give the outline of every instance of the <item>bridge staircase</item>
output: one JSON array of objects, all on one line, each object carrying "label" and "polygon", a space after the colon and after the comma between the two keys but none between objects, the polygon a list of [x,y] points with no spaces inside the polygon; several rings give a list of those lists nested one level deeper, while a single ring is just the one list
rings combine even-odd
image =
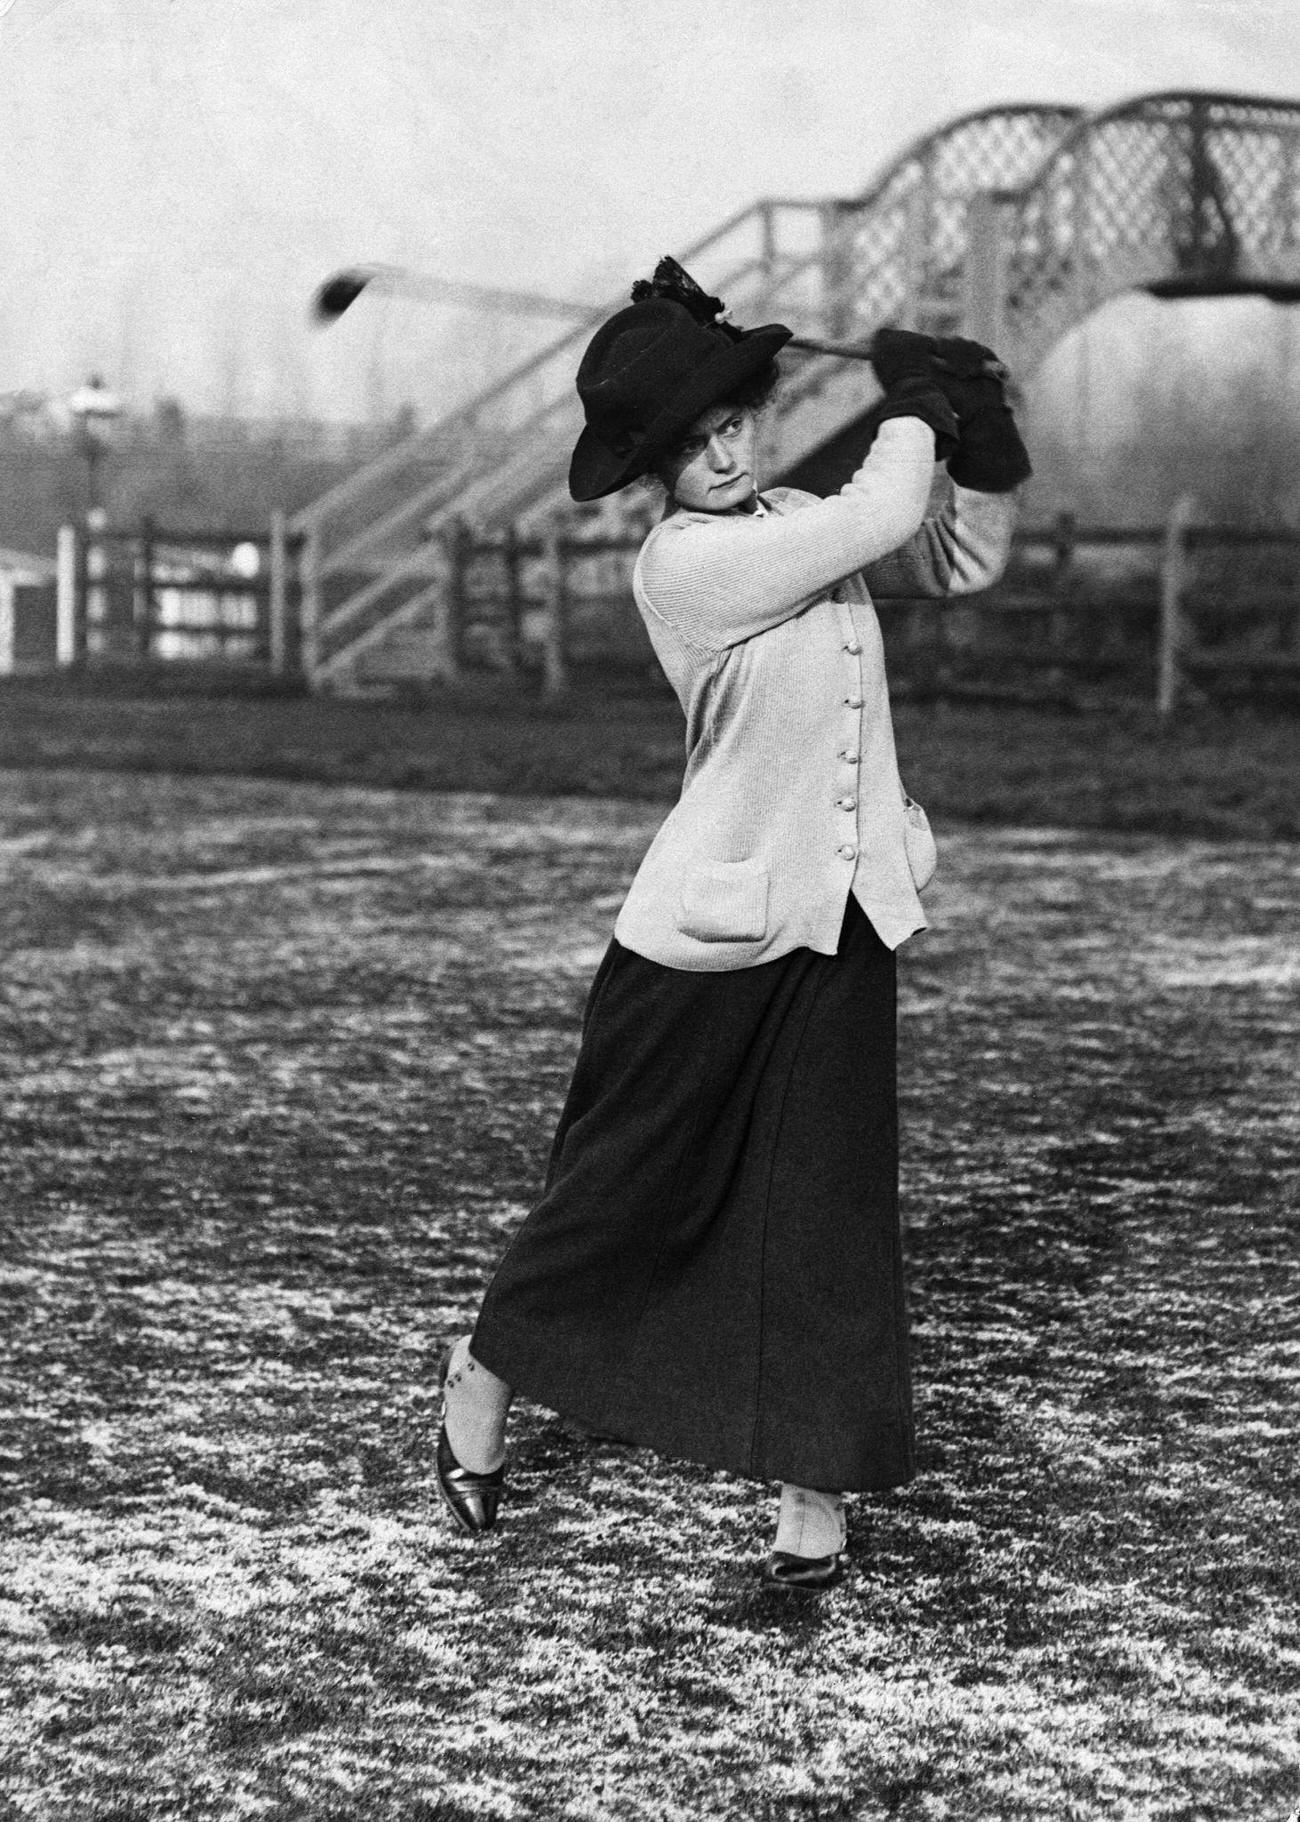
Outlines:
[{"label": "bridge staircase", "polygon": [[[1182,93],[1142,97],[1096,115],[1063,106],[1005,106],[966,115],[914,142],[859,197],[816,200],[762,199],[677,255],[746,324],[782,319],[807,334],[836,339],[867,335],[882,322],[988,340],[1025,378],[1059,338],[1109,297],[1137,287],[1168,297],[1250,291],[1300,299],[1300,103]],[[428,679],[447,666],[446,622],[460,528],[543,537],[560,523],[594,538],[623,536],[654,507],[636,488],[588,507],[574,508],[565,485],[569,455],[582,423],[572,378],[592,325],[582,323],[434,424],[405,440],[299,513],[289,528],[302,539],[303,662],[312,686],[346,692]],[[868,368],[831,357],[792,355],[765,451],[765,473],[786,474],[852,425],[875,396]],[[592,316],[597,320],[627,302],[626,291]]]}]

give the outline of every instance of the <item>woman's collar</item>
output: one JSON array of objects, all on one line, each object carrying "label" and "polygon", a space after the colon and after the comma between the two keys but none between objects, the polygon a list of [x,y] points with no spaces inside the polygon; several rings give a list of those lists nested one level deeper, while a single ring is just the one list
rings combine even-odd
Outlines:
[{"label": "woman's collar", "polygon": [[721,513],[711,513],[701,509],[684,507],[670,495],[666,499],[659,523],[663,523],[679,515],[702,521],[706,521],[728,517],[758,517],[775,516],[773,508],[757,491],[754,496],[754,508],[750,512],[738,506]]}]

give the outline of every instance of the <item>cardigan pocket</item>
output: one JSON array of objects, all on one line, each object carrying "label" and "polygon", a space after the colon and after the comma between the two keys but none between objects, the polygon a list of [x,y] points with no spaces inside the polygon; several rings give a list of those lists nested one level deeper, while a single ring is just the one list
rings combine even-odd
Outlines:
[{"label": "cardigan pocket", "polygon": [[767,931],[769,872],[766,862],[757,857],[733,862],[696,863],[689,868],[682,882],[678,912],[678,928],[683,934],[702,941],[761,941]]},{"label": "cardigan pocket", "polygon": [[904,837],[906,854],[915,887],[918,892],[926,886],[933,876],[937,865],[937,848],[924,807],[904,794]]}]

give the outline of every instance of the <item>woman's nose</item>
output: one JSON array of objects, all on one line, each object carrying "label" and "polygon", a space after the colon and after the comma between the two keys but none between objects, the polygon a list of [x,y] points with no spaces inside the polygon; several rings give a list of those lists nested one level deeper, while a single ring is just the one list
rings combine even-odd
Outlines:
[{"label": "woman's nose", "polygon": [[709,440],[707,447],[708,458],[711,468],[717,471],[723,471],[731,465],[732,458],[729,446],[719,435],[715,434]]}]

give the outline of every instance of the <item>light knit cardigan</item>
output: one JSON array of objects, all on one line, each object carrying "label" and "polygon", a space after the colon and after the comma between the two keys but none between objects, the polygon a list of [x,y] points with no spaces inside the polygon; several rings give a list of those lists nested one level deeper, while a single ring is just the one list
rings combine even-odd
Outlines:
[{"label": "light knit cardigan", "polygon": [[711,514],[672,509],[646,539],[634,569],[634,594],[656,654],[685,712],[687,761],[681,795],[647,852],[615,925],[621,944],[670,968],[722,972],[771,960],[799,946],[834,954],[850,890],[891,949],[926,924],[905,848],[905,794],[898,773],[880,634],[870,595],[961,595],[989,585],[1005,566],[1014,509],[1010,498],[957,488],[944,476],[939,510],[926,517],[935,472],[933,432],[919,419],[886,420],[861,467],[837,495],[824,500],[787,488],[766,492],[760,513]]}]

